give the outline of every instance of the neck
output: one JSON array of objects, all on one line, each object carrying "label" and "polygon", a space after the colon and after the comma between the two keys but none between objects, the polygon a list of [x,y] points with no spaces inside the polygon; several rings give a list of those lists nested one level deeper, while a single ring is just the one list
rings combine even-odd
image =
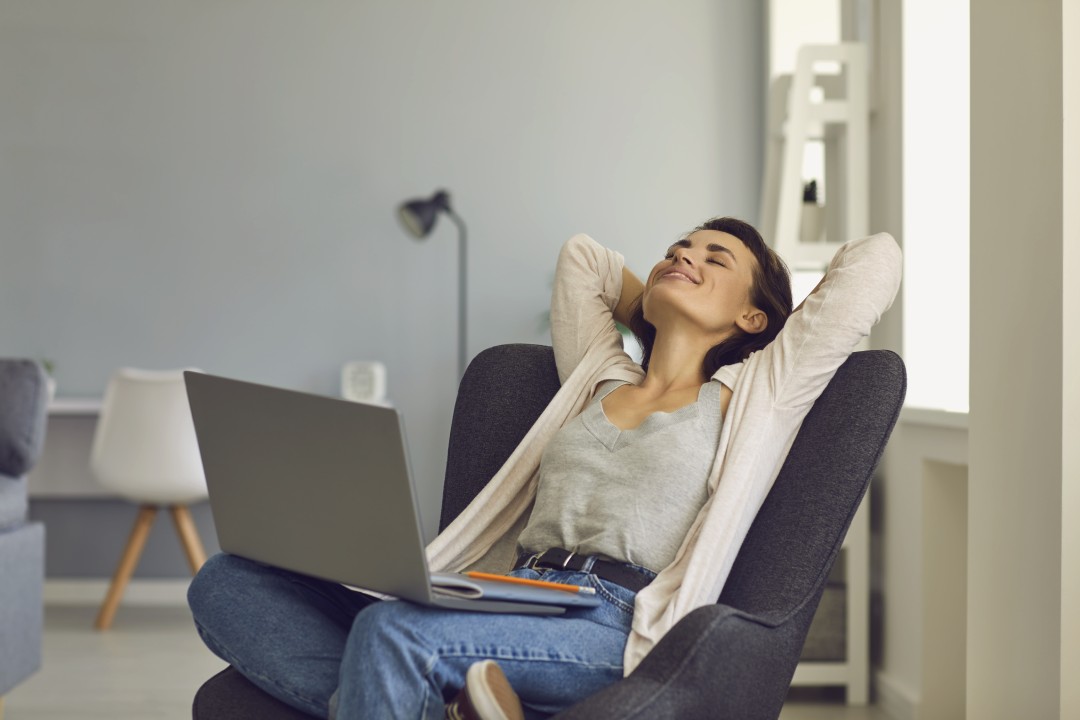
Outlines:
[{"label": "neck", "polygon": [[658,328],[651,354],[646,377],[641,386],[644,389],[660,393],[692,387],[698,387],[706,381],[702,367],[705,355],[719,340],[715,338],[703,337],[701,333],[680,333],[674,332],[662,333]]}]

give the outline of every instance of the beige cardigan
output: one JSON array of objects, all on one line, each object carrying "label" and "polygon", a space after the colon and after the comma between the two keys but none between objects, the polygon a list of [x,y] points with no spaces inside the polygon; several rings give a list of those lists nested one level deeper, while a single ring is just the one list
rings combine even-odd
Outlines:
[{"label": "beige cardigan", "polygon": [[[789,320],[774,342],[741,363],[721,368],[713,376],[733,390],[709,480],[710,494],[672,563],[637,595],[633,624],[624,655],[624,673],[628,675],[671,627],[690,611],[717,600],[744,537],[778,473],[804,417],[835,372],[890,305],[900,284],[901,252],[891,236],[880,234],[844,244],[837,252],[820,287]],[[613,378],[639,384],[645,375],[625,353],[612,314],[620,296],[624,259],[585,235],[575,235],[563,246],[558,260],[551,315],[553,346],[562,387],[510,457],[481,493],[426,549],[433,570],[458,571],[474,565],[505,572],[512,564],[516,542],[536,492],[541,451],[555,432],[583,409],[599,383]]]}]

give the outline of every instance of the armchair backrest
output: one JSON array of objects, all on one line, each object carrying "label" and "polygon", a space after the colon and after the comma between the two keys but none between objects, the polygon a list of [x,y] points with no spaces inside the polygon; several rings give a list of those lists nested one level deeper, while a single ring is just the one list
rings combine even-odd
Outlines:
[{"label": "armchair backrest", "polygon": [[[903,361],[890,351],[866,351],[854,353],[841,367],[805,419],[777,479],[749,531],[719,601],[762,617],[787,615],[823,585],[899,414],[907,385]],[[551,347],[536,345],[502,345],[484,351],[471,362],[460,384],[450,435],[440,528],[445,527],[496,473],[560,387]]]},{"label": "armchair backrest", "polygon": [[540,345],[508,344],[485,349],[472,360],[460,382],[450,432],[440,523],[440,530],[446,527],[498,471],[534,423],[560,387],[552,348]]},{"label": "armchair backrest", "polygon": [[903,404],[906,388],[906,373],[901,357],[889,351],[854,352],[838,371],[808,413],[775,482],[749,530],[721,594],[720,602],[778,622],[825,583],[852,519],[869,484]]}]

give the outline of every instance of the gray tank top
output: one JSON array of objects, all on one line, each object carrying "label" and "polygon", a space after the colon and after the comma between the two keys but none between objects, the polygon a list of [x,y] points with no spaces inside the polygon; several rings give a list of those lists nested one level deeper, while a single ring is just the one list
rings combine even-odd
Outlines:
[{"label": "gray tank top", "polygon": [[702,385],[696,402],[670,413],[658,412],[649,415],[637,428],[622,431],[606,417],[600,400],[623,383],[611,380],[601,385],[595,397],[583,411],[555,434],[542,454],[537,495],[532,514],[518,541],[523,551],[537,552],[556,547],[633,563],[658,572],[671,563],[690,527],[707,498],[707,479],[718,449],[721,426],[720,383],[715,380]]}]

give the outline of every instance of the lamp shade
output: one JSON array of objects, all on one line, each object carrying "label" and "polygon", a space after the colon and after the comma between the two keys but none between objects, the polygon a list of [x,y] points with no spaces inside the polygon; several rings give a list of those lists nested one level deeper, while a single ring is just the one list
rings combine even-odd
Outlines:
[{"label": "lamp shade", "polygon": [[404,202],[399,207],[399,216],[403,225],[416,238],[426,237],[431,231],[437,219],[438,214],[443,211],[450,212],[449,194],[441,189],[428,199],[415,199]]}]

